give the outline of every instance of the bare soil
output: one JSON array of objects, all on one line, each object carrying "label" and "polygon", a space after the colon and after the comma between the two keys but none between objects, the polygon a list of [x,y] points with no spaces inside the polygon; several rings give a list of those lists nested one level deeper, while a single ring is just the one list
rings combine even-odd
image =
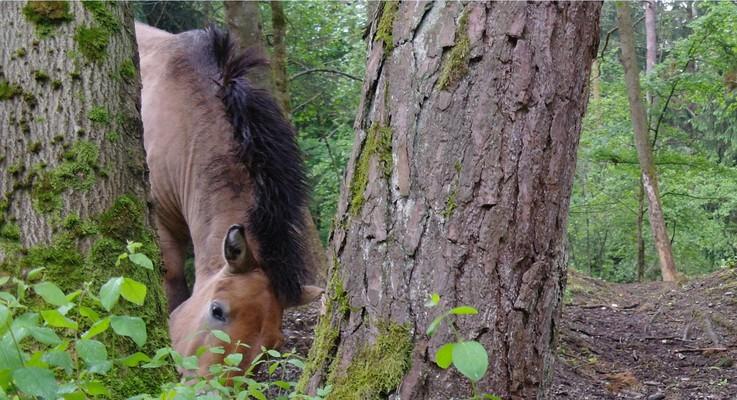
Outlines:
[{"label": "bare soil", "polygon": [[639,399],[656,400],[737,399],[737,369],[734,364],[737,356],[737,270],[723,270],[707,276],[693,279],[681,286],[654,282],[638,284],[611,284],[575,273],[569,274],[568,290],[559,330],[558,362],[553,382],[552,399]]},{"label": "bare soil", "polygon": [[[573,272],[569,274],[566,296],[558,331],[557,363],[551,390],[551,399],[572,400],[606,399],[681,400],[737,400],[737,270],[732,269],[693,279],[680,286],[654,282],[638,284],[612,284]],[[311,305],[289,310],[285,315],[285,349],[295,349],[296,353],[306,357],[319,311],[318,302]],[[298,371],[292,370],[286,379],[298,380]]]}]

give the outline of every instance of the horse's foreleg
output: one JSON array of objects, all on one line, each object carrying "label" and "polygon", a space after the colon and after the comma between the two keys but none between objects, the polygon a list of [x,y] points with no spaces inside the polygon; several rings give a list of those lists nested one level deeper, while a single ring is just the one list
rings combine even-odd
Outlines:
[{"label": "horse's foreleg", "polygon": [[168,301],[170,313],[189,297],[189,291],[186,283],[184,271],[185,242],[174,237],[169,230],[159,224],[159,233],[162,255],[165,268],[164,285]]}]

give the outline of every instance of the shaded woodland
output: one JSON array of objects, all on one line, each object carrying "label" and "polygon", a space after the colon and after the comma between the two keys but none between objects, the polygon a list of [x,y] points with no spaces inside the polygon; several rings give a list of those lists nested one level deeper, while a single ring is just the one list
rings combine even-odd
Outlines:
[{"label": "shaded woodland", "polygon": [[[0,399],[115,398],[152,399],[627,399],[737,399],[737,1],[661,1],[638,2],[383,2],[223,1],[25,2],[0,4],[0,147]],[[173,34],[215,25],[228,29],[242,50],[257,49],[269,62],[247,70],[251,85],[269,92],[295,130],[311,194],[304,231],[306,264],[315,270],[311,282],[325,289],[320,301],[284,311],[282,347],[262,350],[253,367],[239,365],[245,351],[227,354],[221,345],[182,354],[171,348],[166,331],[167,301],[161,282],[165,270],[153,228],[143,148],[134,19]],[[219,354],[221,362],[196,370],[203,355]],[[213,328],[209,337],[232,344],[227,329]],[[190,290],[196,266],[191,251],[187,263]]]}]

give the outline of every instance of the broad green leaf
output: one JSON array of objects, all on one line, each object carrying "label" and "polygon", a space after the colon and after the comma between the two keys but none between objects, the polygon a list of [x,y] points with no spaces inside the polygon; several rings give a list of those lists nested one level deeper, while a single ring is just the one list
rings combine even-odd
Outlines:
[{"label": "broad green leaf", "polygon": [[460,315],[473,315],[478,314],[478,310],[476,308],[469,306],[460,306],[458,307],[452,308],[449,312],[451,313],[449,314]]},{"label": "broad green leaf", "polygon": [[209,352],[216,354],[223,354],[225,353],[225,349],[221,346],[214,346],[216,347],[211,347],[207,350],[209,350]]},{"label": "broad green leaf", "polygon": [[97,321],[82,335],[82,339],[91,339],[96,336],[104,332],[109,328],[110,324],[110,317],[105,318]]},{"label": "broad green leaf", "polygon": [[80,306],[79,309],[79,314],[90,319],[91,322],[97,322],[100,318],[99,314],[92,309],[88,307],[84,306]]},{"label": "broad green leaf", "polygon": [[151,360],[145,353],[137,352],[124,358],[119,361],[124,365],[130,367],[135,367],[142,363],[146,362],[150,362]]},{"label": "broad green leaf", "polygon": [[447,343],[442,346],[436,351],[435,356],[435,361],[438,366],[446,370],[451,364],[453,360],[452,354],[455,343]]},{"label": "broad green leaf", "polygon": [[232,353],[230,354],[224,358],[224,363],[227,365],[234,366],[238,366],[242,360],[243,358],[243,354],[239,353]]},{"label": "broad green leaf", "polygon": [[124,279],[123,277],[115,277],[111,278],[101,287],[99,295],[102,306],[108,311],[109,311],[117,304],[120,294]]},{"label": "broad green leaf", "polygon": [[51,366],[55,367],[59,367],[65,370],[67,374],[71,373],[73,369],[73,362],[69,353],[65,351],[53,350],[54,351],[49,351],[44,354],[43,360]]},{"label": "broad green leaf", "polygon": [[58,386],[53,373],[46,369],[32,367],[16,369],[13,373],[13,382],[19,390],[28,395],[41,397],[45,399],[55,399],[57,394]]},{"label": "broad green leaf", "polygon": [[66,297],[61,289],[52,282],[41,282],[33,286],[34,291],[46,301],[46,302],[55,306],[62,306],[66,305],[70,302]]},{"label": "broad green leaf", "polygon": [[7,323],[8,323],[11,316],[9,308],[2,304],[0,304],[0,333],[4,332]]},{"label": "broad green leaf", "polygon": [[128,278],[123,278],[123,282],[120,288],[120,294],[127,300],[135,304],[139,305],[143,305],[146,296],[147,290],[145,285],[132,279]]},{"label": "broad green leaf", "polygon": [[464,341],[455,343],[452,350],[452,363],[461,373],[473,382],[479,381],[485,374],[488,367],[488,355],[484,347],[478,341]]},{"label": "broad green leaf", "polygon": [[257,399],[258,400],[267,400],[266,396],[257,388],[254,386],[249,386],[248,391],[249,395]]},{"label": "broad green leaf", "polygon": [[112,367],[112,363],[108,359],[107,351],[104,345],[100,341],[81,339],[75,343],[75,348],[79,356],[83,359],[87,366],[87,370],[92,373],[104,374]]},{"label": "broad green leaf", "polygon": [[304,362],[301,360],[294,358],[292,359],[290,359],[286,362],[288,363],[300,369],[300,370],[304,370],[305,366]]},{"label": "broad green leaf", "polygon": [[120,316],[111,316],[111,326],[116,334],[129,337],[141,348],[146,342],[147,338],[147,334],[145,322],[140,317]]},{"label": "broad green leaf", "polygon": [[276,350],[272,349],[270,349],[265,352],[270,356],[275,358],[279,358],[281,357],[281,353]]},{"label": "broad green leaf", "polygon": [[130,253],[135,253],[140,249],[142,248],[143,244],[139,242],[135,242],[129,241],[128,240],[126,248],[129,254]]},{"label": "broad green leaf", "polygon": [[86,397],[84,393],[80,391],[76,391],[66,394],[64,394],[63,399],[66,400],[86,400]]},{"label": "broad green leaf", "polygon": [[81,295],[82,292],[83,291],[78,289],[66,295],[67,300],[71,302]]},{"label": "broad green leaf", "polygon": [[198,363],[197,357],[193,356],[182,357],[181,364],[182,368],[189,370],[196,370],[199,368]]},{"label": "broad green leaf", "polygon": [[78,324],[74,321],[68,318],[62,314],[57,310],[44,310],[40,312],[40,313],[46,323],[50,326],[60,328],[66,328],[74,330],[78,329]]},{"label": "broad green leaf", "polygon": [[111,395],[110,391],[99,381],[93,380],[82,384],[82,389],[87,393],[94,396],[103,396],[110,397]]},{"label": "broad green leaf", "polygon": [[[26,275],[28,281],[31,282],[36,280],[40,278],[41,277],[41,273],[47,268],[44,267],[40,267],[32,269]],[[0,286],[1,286],[5,283],[4,282],[0,282]]]},{"label": "broad green leaf", "polygon": [[144,268],[151,270],[153,270],[153,264],[150,258],[145,255],[146,254],[138,253],[134,253],[129,255],[129,260],[135,264]]},{"label": "broad green leaf", "polygon": [[227,343],[231,343],[231,339],[229,335],[225,332],[221,330],[211,330],[212,334],[218,339],[222,341]]},{"label": "broad green leaf", "polygon": [[33,327],[29,329],[32,336],[36,340],[41,343],[52,346],[55,346],[61,343],[62,341],[52,329],[45,327]]},{"label": "broad green leaf", "polygon": [[428,327],[426,331],[426,334],[431,337],[435,334],[438,328],[443,320],[447,315],[448,314],[442,314],[434,319]]}]

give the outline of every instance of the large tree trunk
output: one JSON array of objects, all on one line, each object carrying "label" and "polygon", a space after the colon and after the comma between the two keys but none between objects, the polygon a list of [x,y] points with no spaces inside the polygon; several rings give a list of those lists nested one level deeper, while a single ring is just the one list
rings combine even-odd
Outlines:
[{"label": "large tree trunk", "polygon": [[[46,267],[44,279],[54,282],[68,292],[81,288],[84,282],[92,282],[95,290],[110,277],[124,275],[146,283],[148,291],[145,307],[131,307],[126,313],[140,315],[147,324],[149,342],[141,351],[151,354],[159,347],[168,346],[166,299],[162,291],[158,249],[155,235],[151,228],[147,200],[147,179],[139,108],[140,83],[131,9],[126,3],[99,4],[74,2],[36,3],[7,2],[0,5],[2,83],[14,89],[0,101],[0,191],[2,195],[0,253],[0,271],[19,276],[29,268]],[[113,390],[114,398],[124,398],[143,391],[158,392],[158,383],[174,377],[174,371],[153,369],[130,371],[117,365],[106,380]],[[142,251],[155,261],[156,271],[115,265],[118,254],[125,252],[127,239],[144,243]],[[133,342],[118,340],[113,347],[117,356],[136,352]],[[31,23],[31,15],[46,15],[37,23]],[[55,14],[43,14],[56,9]]]},{"label": "large tree trunk", "polygon": [[643,187],[648,200],[648,207],[650,223],[656,248],[659,255],[663,281],[676,281],[676,270],[670,242],[667,234],[658,186],[657,174],[652,156],[652,151],[648,133],[645,109],[642,101],[639,80],[639,69],[636,61],[632,25],[629,6],[626,2],[617,2],[617,16],[622,54],[621,59],[624,68],[631,116],[635,139],[635,143],[642,172]]},{"label": "large tree trunk", "polygon": [[644,191],[642,178],[640,178],[638,186],[639,187],[638,194],[638,206],[636,226],[637,226],[637,263],[636,267],[637,271],[637,281],[641,283],[644,279],[645,267],[645,249],[644,232],[643,228],[644,224]]},{"label": "large tree trunk", "polygon": [[442,308],[465,304],[479,307],[479,315],[459,318],[456,325],[462,338],[479,340],[489,352],[489,373],[478,384],[479,390],[514,399],[543,398],[552,373],[554,332],[565,281],[564,234],[582,117],[585,110],[591,62],[597,49],[600,3],[475,3],[385,2],[371,22],[366,76],[355,126],[357,136],[340,199],[336,227],[331,237],[331,262],[325,314],[320,319],[306,369],[298,388],[310,391],[324,384],[334,385],[329,399],[380,398],[393,393],[404,399],[432,399],[468,397],[471,388],[456,372],[440,370],[431,360],[439,345],[456,339],[447,326],[430,339],[424,332],[441,310],[422,307],[431,292],[442,295]]}]

